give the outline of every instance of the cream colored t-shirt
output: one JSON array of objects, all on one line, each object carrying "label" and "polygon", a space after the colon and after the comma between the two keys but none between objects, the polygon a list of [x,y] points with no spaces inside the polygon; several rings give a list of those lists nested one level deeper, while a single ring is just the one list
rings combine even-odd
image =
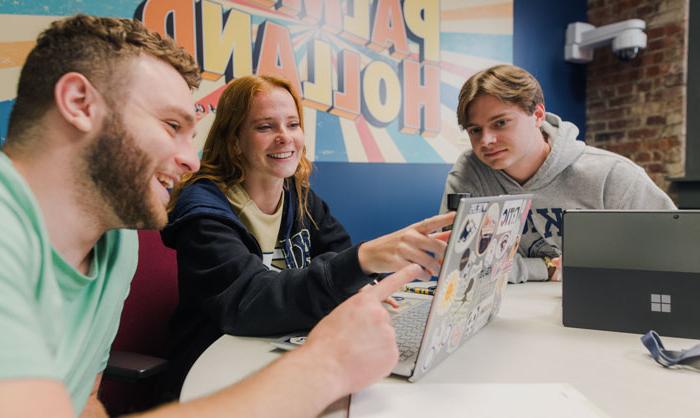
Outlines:
[{"label": "cream colored t-shirt", "polygon": [[241,221],[256,239],[260,245],[263,255],[263,263],[272,270],[278,271],[286,268],[285,261],[278,238],[282,217],[282,213],[284,205],[284,193],[282,193],[278,206],[273,214],[267,214],[261,211],[250,197],[245,189],[240,184],[234,186],[228,190],[227,197],[234,208]]}]

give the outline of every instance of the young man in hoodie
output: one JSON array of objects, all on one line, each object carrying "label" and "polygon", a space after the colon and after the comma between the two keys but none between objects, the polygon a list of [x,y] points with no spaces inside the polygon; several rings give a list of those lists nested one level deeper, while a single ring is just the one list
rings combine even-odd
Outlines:
[{"label": "young man in hoodie", "polygon": [[667,195],[655,185],[642,168],[628,159],[616,154],[589,146],[576,139],[579,131],[575,125],[545,111],[544,96],[538,81],[526,71],[513,65],[498,65],[477,73],[466,81],[460,92],[457,110],[458,124],[468,132],[472,148],[461,155],[448,175],[445,186],[441,211],[446,211],[446,198],[447,194],[468,192],[473,196],[532,193],[533,201],[510,279],[514,283],[532,280],[557,280],[561,252],[562,214],[565,209],[675,209],[675,205]]}]

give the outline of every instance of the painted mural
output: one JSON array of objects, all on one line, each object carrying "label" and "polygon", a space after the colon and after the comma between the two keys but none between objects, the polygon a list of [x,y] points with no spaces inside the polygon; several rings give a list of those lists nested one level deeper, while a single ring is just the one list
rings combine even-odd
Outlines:
[{"label": "painted mural", "polygon": [[214,0],[43,0],[0,0],[0,143],[4,138],[21,66],[37,35],[53,20],[76,13],[137,18],[154,30],[171,36],[195,57],[203,71],[203,82],[196,94],[198,110],[204,114],[197,140],[201,147],[215,113],[217,100],[227,82],[246,74],[274,74],[290,79],[303,98],[307,153],[311,160],[332,162],[417,163],[452,163],[468,144],[466,134],[458,129],[454,112],[459,89],[466,78],[480,69],[499,63],[512,61],[513,0],[258,0],[236,1]]}]

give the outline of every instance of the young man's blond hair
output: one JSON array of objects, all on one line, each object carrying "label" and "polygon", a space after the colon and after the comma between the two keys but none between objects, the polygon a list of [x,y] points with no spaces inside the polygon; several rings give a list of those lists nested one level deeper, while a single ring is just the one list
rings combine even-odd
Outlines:
[{"label": "young man's blond hair", "polygon": [[468,124],[468,113],[470,104],[476,97],[484,95],[491,95],[504,102],[513,103],[530,115],[534,112],[537,104],[544,104],[544,97],[542,89],[538,81],[528,72],[517,66],[504,64],[488,68],[473,75],[463,86],[459,95],[457,110],[458,123],[465,130]]}]

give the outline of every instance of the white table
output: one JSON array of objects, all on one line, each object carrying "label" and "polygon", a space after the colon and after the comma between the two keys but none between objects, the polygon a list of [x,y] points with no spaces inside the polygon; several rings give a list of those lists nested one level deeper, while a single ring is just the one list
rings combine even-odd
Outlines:
[{"label": "white table", "polygon": [[[561,323],[561,283],[529,283],[508,286],[499,316],[416,384],[437,383],[569,383],[606,413],[615,418],[679,418],[700,417],[700,373],[689,370],[670,370],[657,365],[647,353],[636,334],[566,328]],[[268,363],[279,355],[268,343],[268,339],[223,336],[208,348],[196,362],[185,380],[181,396],[182,401],[202,396],[238,380]],[[663,337],[664,343],[670,349],[687,348],[699,342],[695,340]],[[342,417],[347,406],[347,399],[336,404],[326,416]],[[402,382],[405,380],[391,377],[392,381]]]}]

